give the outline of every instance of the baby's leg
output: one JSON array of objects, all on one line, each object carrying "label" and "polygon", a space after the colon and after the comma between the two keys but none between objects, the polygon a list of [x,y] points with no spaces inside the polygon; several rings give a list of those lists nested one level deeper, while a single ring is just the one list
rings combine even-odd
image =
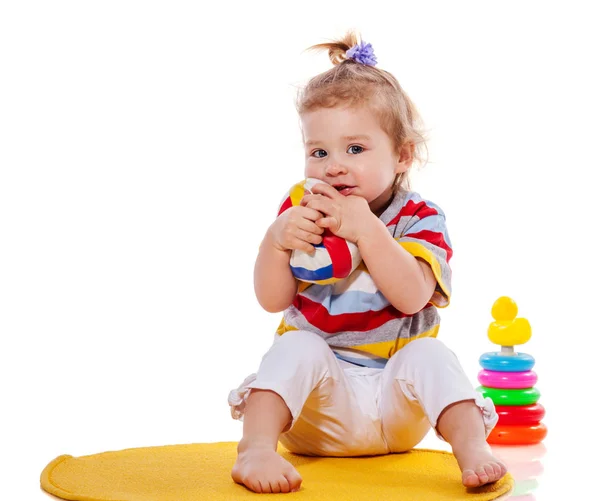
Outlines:
[{"label": "baby's leg", "polygon": [[235,482],[245,485],[254,492],[265,493],[287,493],[299,490],[302,479],[294,467],[276,452],[279,435],[291,422],[292,418],[290,411],[281,397],[272,391],[253,389],[247,399],[244,416],[243,437],[238,446],[238,455],[237,460],[232,470],[232,477]]},{"label": "baby's leg", "polygon": [[[308,412],[310,418],[314,418],[316,428],[327,418],[332,398],[330,385],[334,379],[344,386],[344,375],[328,345],[317,334],[301,331],[291,331],[279,338],[263,358],[254,382],[245,382],[239,390],[229,395],[234,417],[244,416],[243,437],[238,446],[238,457],[232,471],[232,478],[255,492],[289,492],[300,489],[301,477],[291,464],[275,453],[281,433],[287,440],[285,446],[289,448],[288,442],[297,443],[291,450],[302,448],[303,453],[319,453],[318,447],[322,439],[318,429],[316,434],[302,433],[298,436],[295,425],[293,432],[287,433],[299,420],[303,431],[311,431],[304,413]],[[311,405],[315,404],[316,408],[306,409],[309,396]]]},{"label": "baby's leg", "polygon": [[424,436],[423,423],[431,424],[441,437],[450,443],[463,475],[462,479],[465,486],[472,487],[499,480],[506,472],[506,466],[494,457],[485,439],[498,420],[492,401],[484,399],[473,388],[454,354],[441,342],[433,337],[412,341],[392,357],[385,368],[382,383],[382,397],[381,401],[383,430],[391,450],[397,452],[411,448]]},{"label": "baby's leg", "polygon": [[475,487],[499,480],[506,474],[507,470],[503,462],[494,457],[490,447],[485,440],[487,436],[480,409],[473,399],[452,403],[444,409],[438,419],[437,429],[441,436],[452,445],[453,452],[461,469],[463,484],[468,487]]}]

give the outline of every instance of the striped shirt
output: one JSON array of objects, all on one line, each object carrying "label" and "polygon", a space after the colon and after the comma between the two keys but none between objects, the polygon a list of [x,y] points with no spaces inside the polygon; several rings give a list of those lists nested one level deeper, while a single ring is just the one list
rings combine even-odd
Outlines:
[{"label": "striped shirt", "polygon": [[411,315],[403,313],[394,307],[377,288],[363,261],[347,278],[331,284],[323,285],[300,282],[298,292],[292,304],[284,312],[277,334],[282,335],[289,330],[308,330],[321,336],[330,346],[338,358],[360,366],[382,368],[391,356],[412,340],[423,337],[436,337],[439,329],[440,319],[437,309],[449,305],[451,290],[451,270],[449,264],[452,252],[443,211],[435,204],[422,198],[415,192],[400,190],[380,218],[385,223],[390,234],[401,246],[414,256],[423,260],[430,265],[437,282],[434,294],[422,310]]}]

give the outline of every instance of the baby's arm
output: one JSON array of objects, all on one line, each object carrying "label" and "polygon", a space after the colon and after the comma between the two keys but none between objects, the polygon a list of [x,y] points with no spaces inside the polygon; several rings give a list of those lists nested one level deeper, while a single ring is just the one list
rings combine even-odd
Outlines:
[{"label": "baby's arm", "polygon": [[431,298],[436,288],[436,279],[429,265],[415,257],[407,251],[391,236],[383,222],[378,219],[368,232],[362,235],[357,242],[360,253],[376,285],[381,292],[395,308],[407,314],[413,314],[421,310]]},{"label": "baby's arm", "polygon": [[297,249],[310,253],[316,252],[313,245],[318,244],[322,241],[323,230],[316,225],[314,221],[322,217],[321,213],[313,209],[300,206],[294,206],[283,212],[269,228],[261,244],[255,267],[255,291],[258,301],[264,309],[270,312],[279,312],[291,305],[298,290],[298,282],[292,273],[290,265],[291,250]]},{"label": "baby's arm", "polygon": [[254,286],[257,299],[260,305],[267,311],[273,313],[285,310],[292,303],[297,292],[298,282],[292,274],[290,266],[290,251],[278,249],[275,244],[269,230],[260,246],[259,253],[255,264],[254,275]]}]

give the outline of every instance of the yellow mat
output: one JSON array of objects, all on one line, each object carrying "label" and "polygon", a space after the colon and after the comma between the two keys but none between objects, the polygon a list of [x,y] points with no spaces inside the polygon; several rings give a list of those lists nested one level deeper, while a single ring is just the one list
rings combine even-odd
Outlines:
[{"label": "yellow mat", "polygon": [[129,449],[79,457],[61,455],[47,465],[41,475],[41,486],[47,492],[63,499],[82,501],[187,501],[255,499],[276,496],[280,499],[329,500],[339,501],[384,500],[428,501],[505,499],[515,483],[510,475],[493,484],[474,489],[466,489],[461,482],[461,475],[455,459],[450,453],[417,448],[409,453],[357,458],[325,458],[294,455],[280,447],[280,453],[295,466],[304,480],[299,492],[286,494],[256,494],[233,482],[230,473],[236,457],[236,442],[177,445]]}]

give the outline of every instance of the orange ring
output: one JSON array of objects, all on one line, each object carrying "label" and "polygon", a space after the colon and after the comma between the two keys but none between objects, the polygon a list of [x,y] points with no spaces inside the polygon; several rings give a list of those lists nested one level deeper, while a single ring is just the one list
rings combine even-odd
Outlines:
[{"label": "orange ring", "polygon": [[547,427],[542,423],[534,425],[497,425],[491,432],[487,439],[488,444],[505,445],[526,445],[539,443],[547,436]]}]

